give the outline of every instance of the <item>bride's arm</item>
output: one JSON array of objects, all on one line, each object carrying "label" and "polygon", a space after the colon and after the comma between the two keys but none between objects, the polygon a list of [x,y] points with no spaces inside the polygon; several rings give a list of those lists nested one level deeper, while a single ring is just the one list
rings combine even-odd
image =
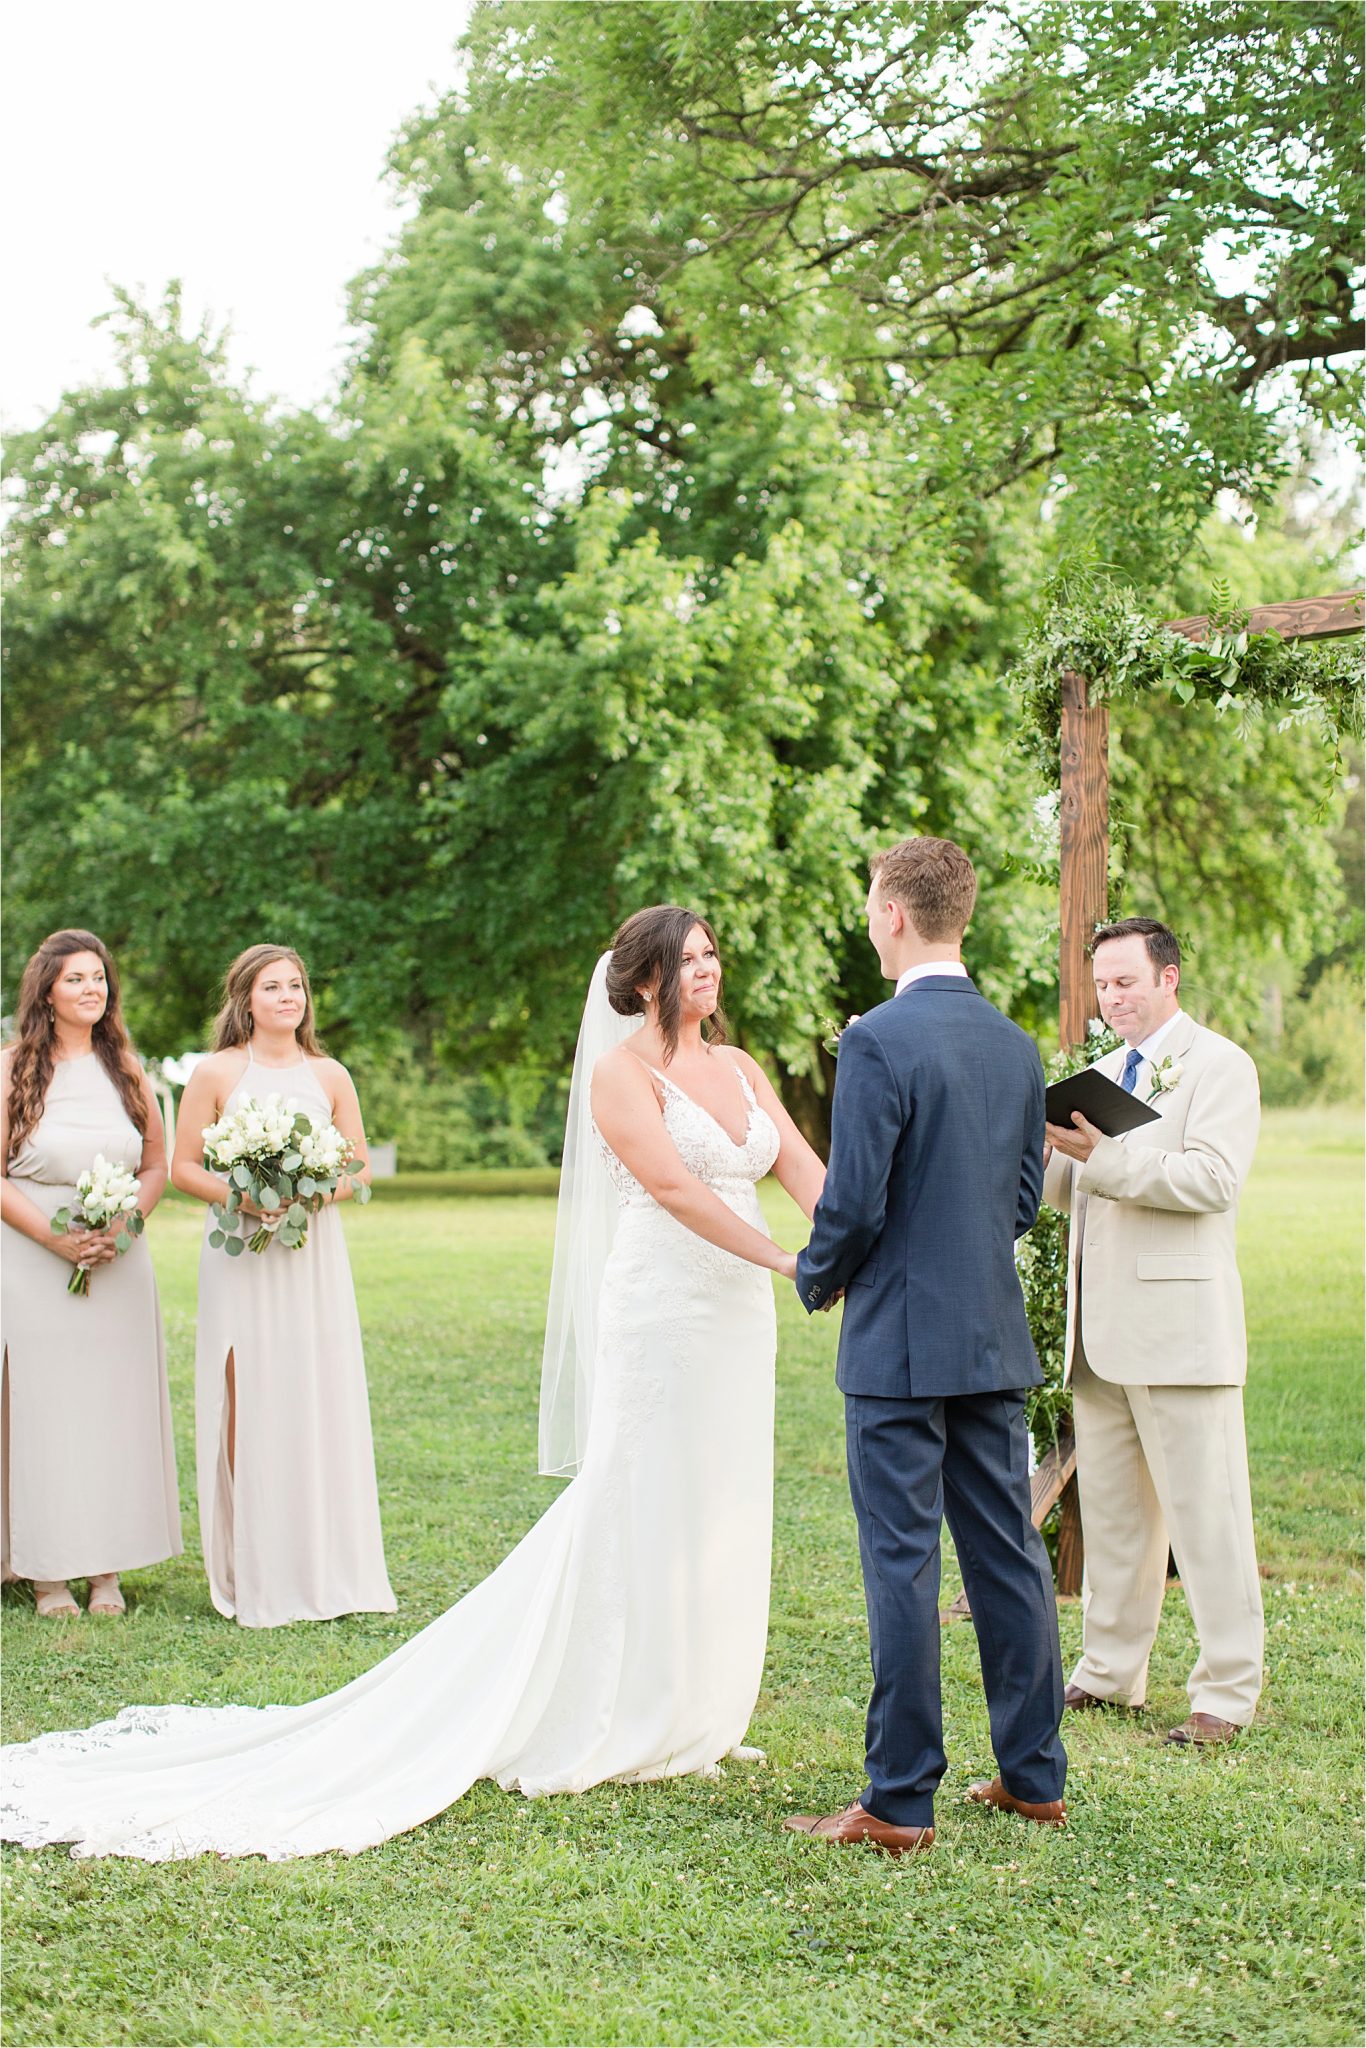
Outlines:
[{"label": "bride's arm", "polygon": [[667,1132],[654,1088],[642,1065],[629,1055],[608,1054],[595,1066],[590,1087],[593,1118],[606,1143],[651,1196],[672,1216],[699,1237],[741,1258],[790,1278],[795,1274],[796,1258],[733,1212],[713,1191],[687,1170]]},{"label": "bride's arm", "polygon": [[786,1110],[763,1070],[749,1054],[732,1047],[725,1050],[742,1067],[752,1086],[760,1106],[768,1113],[779,1133],[780,1147],[773,1171],[780,1184],[810,1220],[823,1188],[827,1168]]}]

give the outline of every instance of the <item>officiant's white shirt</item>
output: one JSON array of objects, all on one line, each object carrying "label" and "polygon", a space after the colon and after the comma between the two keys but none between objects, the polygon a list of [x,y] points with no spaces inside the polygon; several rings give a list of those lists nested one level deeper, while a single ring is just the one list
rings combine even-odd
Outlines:
[{"label": "officiant's white shirt", "polygon": [[897,980],[894,994],[899,995],[916,980],[928,976],[948,975],[969,978],[966,966],[961,961],[945,960],[918,963],[904,971]]},{"label": "officiant's white shirt", "polygon": [[1140,1082],[1146,1087],[1152,1086],[1152,1073],[1160,1047],[1185,1013],[1179,1008],[1170,1018],[1136,1048],[1148,1069],[1147,1075],[1141,1065],[1136,1076],[1135,1094]]}]

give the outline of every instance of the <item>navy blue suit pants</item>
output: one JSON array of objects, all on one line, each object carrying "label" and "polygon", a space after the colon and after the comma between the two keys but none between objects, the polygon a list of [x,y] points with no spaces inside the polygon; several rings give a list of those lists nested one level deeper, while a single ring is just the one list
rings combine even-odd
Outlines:
[{"label": "navy blue suit pants", "polygon": [[1024,1392],[1008,1391],[935,1398],[897,1399],[845,1394],[849,1477],[859,1532],[874,1680],[867,1725],[868,1784],[860,1799],[866,1810],[893,1825],[924,1826],[933,1822],[935,1792],[945,1771],[940,1682],[940,1528],[948,1519],[978,1639],[994,1751],[1004,1787],[1022,1800],[1044,1802],[1062,1797],[1067,1764],[1060,1736],[1063,1684],[1053,1583],[1046,1548],[1032,1523]]}]

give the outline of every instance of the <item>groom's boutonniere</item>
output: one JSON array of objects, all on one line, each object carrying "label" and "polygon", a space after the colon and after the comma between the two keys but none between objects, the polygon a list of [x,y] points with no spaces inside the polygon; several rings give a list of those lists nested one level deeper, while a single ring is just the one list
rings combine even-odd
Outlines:
[{"label": "groom's boutonniere", "polygon": [[838,1056],[839,1042],[844,1032],[851,1025],[859,1021],[862,1013],[852,1013],[843,1025],[837,1026],[828,1021],[828,1027],[822,1042],[825,1049],[834,1057]]},{"label": "groom's boutonniere", "polygon": [[1169,1055],[1155,1065],[1152,1076],[1153,1086],[1147,1099],[1150,1104],[1160,1095],[1170,1092],[1178,1085],[1184,1071],[1182,1062]]}]

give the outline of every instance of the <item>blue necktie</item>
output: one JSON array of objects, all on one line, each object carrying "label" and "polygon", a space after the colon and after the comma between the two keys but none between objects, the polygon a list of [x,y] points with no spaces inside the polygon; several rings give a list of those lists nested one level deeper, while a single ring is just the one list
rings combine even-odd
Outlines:
[{"label": "blue necktie", "polygon": [[1127,1054],[1121,1080],[1121,1085],[1125,1091],[1131,1093],[1135,1093],[1138,1070],[1142,1062],[1142,1053],[1136,1048],[1131,1048]]}]

